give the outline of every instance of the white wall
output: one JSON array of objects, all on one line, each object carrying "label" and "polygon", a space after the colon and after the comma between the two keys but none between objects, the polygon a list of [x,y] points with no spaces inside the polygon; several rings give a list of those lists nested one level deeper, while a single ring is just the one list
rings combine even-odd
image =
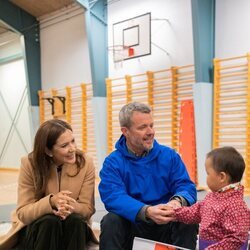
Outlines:
[{"label": "white wall", "polygon": [[216,32],[215,37],[215,57],[220,58],[226,58],[244,55],[250,51],[250,28],[249,30],[250,22],[250,17],[249,13],[250,7],[250,0],[216,0],[216,11],[215,28]]},{"label": "white wall", "polygon": [[[194,63],[193,48],[192,20],[191,9],[191,0],[186,0],[120,0],[108,5],[108,40],[109,46],[113,45],[113,37],[112,32],[113,24],[130,18],[150,12],[152,20],[151,25],[151,37],[152,41],[170,54],[168,55],[162,50],[153,45],[152,46],[151,55],[127,60],[123,62],[123,67],[117,69],[114,67],[112,53],[109,56],[109,77],[121,76],[128,74],[135,74],[144,72],[148,70],[154,70],[165,69],[174,66],[182,66]],[[156,18],[161,19],[168,19],[170,23],[164,20],[160,21],[153,20]]]},{"label": "white wall", "polygon": [[0,60],[10,56],[16,55],[22,53],[22,49],[20,41],[20,37],[16,34],[12,32],[9,31],[9,32],[2,33],[0,36]]},{"label": "white wall", "polygon": [[[31,135],[33,128],[31,128],[31,118],[29,110],[30,106],[25,69],[24,61],[22,57],[23,52],[21,38],[18,34],[10,33],[8,34],[3,34],[0,38],[0,121],[1,119],[0,128],[0,168],[19,168],[21,157],[25,155],[31,151],[33,139]],[[20,58],[13,61],[8,60],[13,56]]]},{"label": "white wall", "polygon": [[88,45],[85,24],[85,18],[82,7],[73,7],[62,11],[56,12],[48,16],[41,17],[40,20],[41,29],[40,33],[41,49],[41,66],[42,88],[43,90],[47,90],[51,88],[60,88],[66,86],[79,84],[83,82],[91,82],[91,75],[90,66]]}]

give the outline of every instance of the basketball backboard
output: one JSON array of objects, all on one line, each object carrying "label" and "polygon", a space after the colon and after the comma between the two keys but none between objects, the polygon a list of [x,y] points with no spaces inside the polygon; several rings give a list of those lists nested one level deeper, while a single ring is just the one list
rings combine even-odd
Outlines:
[{"label": "basketball backboard", "polygon": [[120,46],[126,49],[128,49],[128,53],[124,56],[124,60],[126,60],[151,54],[151,13],[148,13],[121,21],[113,24],[113,47],[116,48]]}]

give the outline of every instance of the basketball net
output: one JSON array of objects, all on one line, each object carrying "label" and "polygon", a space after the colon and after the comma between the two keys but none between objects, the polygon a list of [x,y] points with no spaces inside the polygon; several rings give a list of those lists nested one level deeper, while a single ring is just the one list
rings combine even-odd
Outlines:
[{"label": "basketball net", "polygon": [[109,53],[112,54],[113,58],[114,65],[115,69],[119,69],[123,67],[123,63],[126,58],[134,56],[134,49],[130,47],[121,45],[115,45],[113,46],[109,46],[108,49]]}]

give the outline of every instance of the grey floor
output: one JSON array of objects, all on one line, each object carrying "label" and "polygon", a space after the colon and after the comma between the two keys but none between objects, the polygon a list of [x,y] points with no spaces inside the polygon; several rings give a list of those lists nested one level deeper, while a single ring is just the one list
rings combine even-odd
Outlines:
[{"label": "grey floor", "polygon": [[[11,211],[15,210],[16,204],[9,204],[7,205],[1,205],[0,208],[0,223],[10,222],[10,217]],[[93,216],[93,221],[99,223],[104,215],[107,213],[105,209],[103,204],[99,198],[96,198],[95,203],[96,208],[96,212]]]},{"label": "grey floor", "polygon": [[10,204],[6,205],[1,205],[0,208],[0,223],[10,222],[10,215],[11,211],[15,209],[16,205],[17,204]]},{"label": "grey floor", "polygon": [[[0,208],[0,223],[7,222],[11,221],[10,220],[10,214],[13,209],[15,209],[16,204],[10,204],[8,205],[1,205]],[[93,221],[99,223],[101,223],[100,222],[102,218],[107,212],[104,207],[104,206],[99,197],[95,200],[96,213],[93,216]],[[205,191],[199,191],[197,192],[198,198],[198,200],[202,200],[205,196],[207,192]],[[250,208],[250,196],[246,196],[248,197],[245,197],[245,200],[249,208]]]}]

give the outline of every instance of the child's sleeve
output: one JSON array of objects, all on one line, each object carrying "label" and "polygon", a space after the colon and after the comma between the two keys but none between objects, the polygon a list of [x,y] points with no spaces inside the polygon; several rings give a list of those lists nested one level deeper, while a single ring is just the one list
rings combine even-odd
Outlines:
[{"label": "child's sleeve", "polygon": [[174,210],[175,214],[176,220],[182,222],[186,224],[196,224],[200,223],[201,219],[201,210],[203,205],[203,201],[196,203],[190,207],[185,207],[177,208]]}]

